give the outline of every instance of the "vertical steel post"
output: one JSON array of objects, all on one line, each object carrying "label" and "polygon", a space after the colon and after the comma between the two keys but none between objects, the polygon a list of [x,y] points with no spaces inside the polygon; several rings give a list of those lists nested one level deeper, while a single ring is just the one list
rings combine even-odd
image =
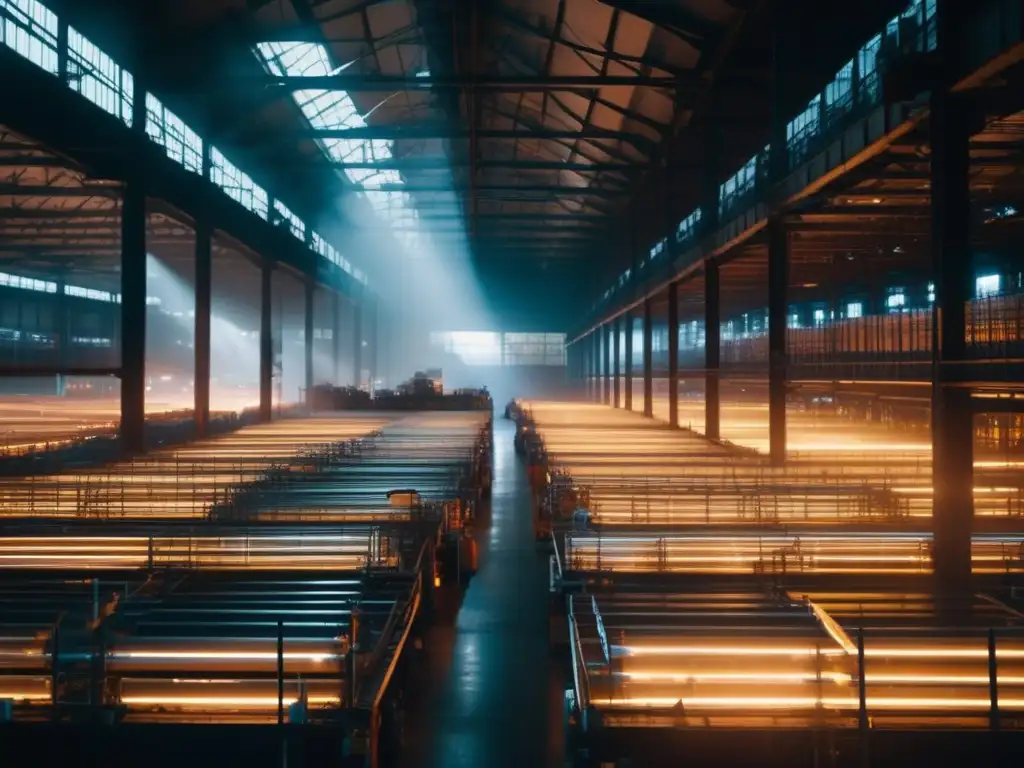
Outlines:
[{"label": "vertical steel post", "polygon": [[273,402],[273,360],[272,301],[273,266],[271,262],[265,261],[261,266],[260,319],[259,351],[260,355],[259,379],[260,404],[259,409],[261,421],[268,422],[272,420]]},{"label": "vertical steel post", "polygon": [[314,320],[315,286],[312,280],[307,280],[304,284],[304,381],[305,403],[307,407],[311,406],[312,400],[312,392],[314,384]]},{"label": "vertical steel post", "polygon": [[51,640],[51,654],[50,659],[51,671],[51,718],[54,723],[60,720],[59,681],[60,649],[60,617],[57,621],[54,625]]},{"label": "vertical steel post", "polygon": [[[194,309],[194,420],[196,436],[205,437],[209,430],[211,384],[211,325],[212,303],[212,228],[206,211],[201,211],[195,220]],[[203,160],[204,178],[208,178],[210,158],[209,143],[204,143]]]},{"label": "vertical steel post", "polygon": [[786,461],[787,440],[786,398],[787,394],[787,347],[789,258],[788,249],[788,235],[781,220],[771,220],[768,225],[769,249],[769,278],[768,282],[769,302],[769,428],[770,461],[778,467]]},{"label": "vertical steel post", "polygon": [[278,621],[277,630],[277,676],[278,698],[278,709],[277,716],[279,725],[284,725],[284,678],[285,674],[284,659],[284,625],[283,621]]},{"label": "vertical steel post", "polygon": [[616,409],[622,408],[621,389],[621,332],[622,320],[621,316],[615,319],[612,326],[613,340],[612,344],[613,364],[613,404]]},{"label": "vertical steel post", "polygon": [[342,382],[341,368],[342,354],[341,335],[342,323],[343,301],[342,295],[337,291],[332,294],[333,300],[333,318],[332,341],[333,369],[333,382],[335,386],[340,386]]},{"label": "vertical steel post", "polygon": [[720,335],[721,327],[720,304],[720,280],[719,263],[711,261],[705,263],[705,299],[704,303],[705,337],[705,434],[709,439],[720,440]]},{"label": "vertical steel post", "polygon": [[678,301],[679,281],[673,281],[668,287],[667,293],[668,305],[668,339],[668,377],[669,421],[670,427],[679,427],[679,312]]},{"label": "vertical steel post", "polygon": [[653,367],[652,348],[653,332],[652,301],[649,297],[644,300],[643,307],[643,370],[644,416],[653,417]]},{"label": "vertical steel post", "polygon": [[996,633],[994,628],[990,628],[988,634],[988,666],[990,709],[990,729],[994,732],[1000,729],[999,699],[998,678],[997,647]]},{"label": "vertical steel post", "polygon": [[121,436],[123,449],[129,453],[142,452],[145,446],[146,326],[147,263],[146,242],[146,197],[142,172],[132,172],[123,189],[122,213],[121,274]]},{"label": "vertical steel post", "polygon": [[[146,327],[147,313],[147,213],[146,178],[139,158],[131,157],[126,165],[126,176],[122,191],[121,226],[121,363],[120,430],[122,449],[128,453],[142,452],[145,448]],[[146,101],[142,78],[133,80],[132,130],[134,142],[145,141]],[[129,149],[130,154],[135,152],[135,143]]]},{"label": "vertical steel post", "polygon": [[624,399],[624,408],[631,411],[633,407],[634,350],[633,338],[634,336],[634,320],[632,311],[628,311],[624,316],[625,341],[624,364],[625,371],[624,376],[624,384],[625,388]]},{"label": "vertical steel post", "polygon": [[379,319],[377,301],[370,299],[367,308],[369,325],[368,336],[368,369],[369,389],[372,393],[379,373],[378,369],[379,337]]},{"label": "vertical steel post", "polygon": [[606,405],[610,405],[612,396],[611,365],[610,344],[611,346],[611,328],[610,324],[606,323],[601,327],[600,339],[601,339],[603,366],[603,389],[602,402]]},{"label": "vertical steel post", "polygon": [[865,648],[864,629],[859,628],[857,635],[858,691],[859,713],[858,717],[862,763],[866,768],[870,765],[869,740],[869,723],[867,706],[865,660]]},{"label": "vertical steel post", "polygon": [[56,282],[56,293],[55,297],[56,307],[57,351],[57,362],[60,372],[56,375],[55,390],[57,397],[65,397],[67,378],[62,371],[70,364],[69,354],[73,334],[71,326],[71,314],[66,292],[65,274],[63,270]]},{"label": "vertical steel post", "polygon": [[361,387],[362,383],[363,359],[362,360],[363,342],[362,315],[362,302],[356,301],[353,305],[353,358],[354,378],[353,385],[357,388]]},{"label": "vertical steel post", "polygon": [[[971,571],[970,541],[973,513],[973,411],[970,389],[961,385],[965,375],[967,304],[973,297],[973,278],[970,247],[971,215],[969,140],[970,136],[969,111],[958,95],[948,92],[949,78],[945,78],[933,87],[930,106],[932,261],[934,283],[932,400],[934,564],[937,588],[944,593],[969,594]],[[938,38],[940,53],[947,49],[955,34],[960,3],[940,3],[938,10]]]}]

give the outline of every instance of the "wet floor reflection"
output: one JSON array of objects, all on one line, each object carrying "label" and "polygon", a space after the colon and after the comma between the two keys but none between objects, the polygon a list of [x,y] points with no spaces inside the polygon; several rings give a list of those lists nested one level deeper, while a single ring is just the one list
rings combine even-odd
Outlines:
[{"label": "wet floor reflection", "polygon": [[511,423],[498,419],[495,429],[495,471],[491,518],[476,534],[480,544],[480,568],[462,598],[461,606],[442,605],[438,624],[428,636],[428,654],[422,675],[426,688],[417,693],[418,711],[410,714],[416,725],[406,765],[442,768],[561,765],[561,669],[549,654],[548,627],[547,561],[534,542],[530,512],[530,495],[525,469],[513,452]]}]

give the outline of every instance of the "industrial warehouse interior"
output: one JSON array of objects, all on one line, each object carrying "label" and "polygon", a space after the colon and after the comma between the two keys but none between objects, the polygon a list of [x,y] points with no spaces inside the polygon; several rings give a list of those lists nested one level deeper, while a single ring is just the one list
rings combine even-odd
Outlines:
[{"label": "industrial warehouse interior", "polygon": [[520,768],[1021,766],[1024,752],[1024,0],[0,0],[0,765],[209,768]]}]

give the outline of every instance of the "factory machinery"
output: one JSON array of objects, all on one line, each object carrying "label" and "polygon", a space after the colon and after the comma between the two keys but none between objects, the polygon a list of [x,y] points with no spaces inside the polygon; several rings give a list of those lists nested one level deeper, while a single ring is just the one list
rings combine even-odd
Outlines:
[{"label": "factory machinery", "polygon": [[349,387],[336,387],[329,385],[319,385],[312,390],[312,406],[319,411],[342,410],[370,410],[390,412],[435,410],[456,411],[492,411],[493,403],[486,389],[460,389],[444,393],[443,378],[441,370],[429,370],[425,372],[418,372],[409,380],[401,384],[394,390],[377,390],[372,397],[367,392]]},{"label": "factory machinery", "polygon": [[848,765],[900,763],[910,749],[921,758],[949,747],[942,734],[956,733],[958,745],[987,749],[1019,750],[1024,726],[1024,606],[1016,587],[1024,583],[1024,526],[1016,506],[1020,481],[1011,465],[980,457],[975,471],[978,513],[972,547],[976,585],[970,593],[939,598],[932,590],[930,466],[852,448],[841,457],[805,455],[784,469],[769,467],[759,456],[624,412],[590,404],[533,402],[516,404],[517,444],[529,462],[539,537],[552,539],[553,638],[567,645],[573,666],[568,707],[572,752],[602,762],[658,750],[744,765],[757,744],[759,765]]},{"label": "factory machinery", "polygon": [[[126,490],[115,511],[82,515],[70,481],[8,481],[0,548],[0,708],[8,737],[59,724],[67,730],[84,723],[109,727],[73,742],[80,751],[123,734],[126,741],[138,726],[171,728],[210,724],[255,726],[246,738],[263,744],[260,726],[285,725],[293,762],[302,762],[296,744],[323,733],[334,755],[375,764],[392,728],[396,678],[410,651],[418,617],[432,607],[434,587],[460,575],[449,567],[490,484],[491,415],[483,412],[336,414],[264,425],[125,464],[96,475]],[[195,480],[184,492],[178,483]],[[118,468],[128,480],[114,480]]]}]

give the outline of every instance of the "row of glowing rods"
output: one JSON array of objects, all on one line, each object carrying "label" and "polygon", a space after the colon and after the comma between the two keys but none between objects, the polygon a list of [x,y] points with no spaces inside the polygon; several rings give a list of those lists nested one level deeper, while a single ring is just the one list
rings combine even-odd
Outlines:
[{"label": "row of glowing rods", "polygon": [[66,569],[70,566],[88,570],[145,568],[148,564],[188,562],[196,566],[253,570],[356,569],[365,565],[370,552],[371,537],[369,533],[341,535],[311,533],[299,535],[284,535],[162,537],[125,536],[87,537],[0,537],[0,568],[21,569]]},{"label": "row of glowing rods", "polygon": [[[0,515],[58,516],[78,511],[83,491],[101,486],[128,492],[120,497],[129,513],[166,519],[204,511],[219,487],[254,478],[270,464],[287,460],[302,448],[366,435],[389,424],[402,423],[398,437],[378,447],[378,454],[410,462],[466,456],[484,422],[484,414],[350,414],[290,420],[243,428],[235,433],[96,470],[32,479],[13,479],[0,482]],[[286,675],[283,703],[287,706],[302,697],[312,706],[338,706],[343,654],[342,635],[349,611],[334,607],[334,592],[328,608],[323,600],[312,600],[300,625],[334,638],[289,639],[279,657],[273,639],[120,637],[104,655],[105,669],[118,679],[118,702],[141,710],[173,710],[183,713],[205,711],[259,713],[277,709],[277,662],[283,662]],[[183,563],[208,569],[356,571],[364,566],[378,540],[367,532],[342,532],[313,528],[301,534],[259,533],[244,536],[174,535],[26,536],[0,538],[0,568],[17,571],[74,568],[98,573]],[[44,632],[32,636],[0,637],[0,671],[0,699],[40,703],[51,701],[50,654]],[[61,651],[62,662],[77,663],[92,660],[95,650]],[[242,612],[273,613],[241,591]],[[359,580],[345,581],[345,597],[359,594]]]},{"label": "row of glowing rods", "polygon": [[[932,500],[930,446],[916,434],[908,439],[877,425],[790,414],[790,463],[780,469],[689,432],[664,429],[639,414],[588,403],[526,402],[551,458],[551,469],[566,472],[577,487],[586,489],[592,518],[601,530],[568,533],[564,553],[565,569],[618,572],[749,573],[766,561],[792,571],[835,574],[903,574],[931,571],[931,534],[919,532],[869,532],[809,527],[814,523],[870,522],[868,513],[915,519],[930,517]],[[930,602],[906,604],[896,593],[883,605],[855,600],[840,620],[871,628],[862,673],[857,672],[857,647],[834,619],[766,604],[746,615],[743,599],[723,597],[720,610],[700,598],[646,587],[645,593],[610,604],[604,616],[609,639],[624,631],[619,644],[609,646],[611,663],[586,665],[591,704],[612,708],[655,708],[714,711],[718,715],[824,709],[854,712],[859,708],[858,677],[863,674],[868,710],[903,716],[917,711],[985,713],[991,706],[988,641],[926,628],[937,617]],[[986,455],[977,457],[976,515],[1012,515],[1020,501],[1019,459]],[[1018,635],[1002,634],[996,647],[998,704],[1001,710],[1024,710],[1024,648]],[[1024,569],[1024,534],[978,534],[971,543],[975,571],[982,574]],[[723,433],[742,444],[763,450],[760,412],[755,418],[723,419]],[[805,532],[755,534],[742,526],[762,512],[807,528]],[[827,634],[819,645],[805,644],[807,632],[818,634],[823,626]],[[586,642],[598,644],[591,627]]]},{"label": "row of glowing rods", "polygon": [[[572,534],[568,539],[568,557],[574,567],[638,571],[658,569],[691,572],[744,572],[759,560],[784,550],[792,567],[815,572],[899,572],[929,568],[931,535],[919,533],[881,535],[855,534],[763,536],[656,535],[630,536]],[[306,534],[302,535],[229,537],[10,537],[0,538],[0,567],[37,569],[77,567],[86,569],[135,568],[183,559],[208,566],[289,569],[359,566],[366,560],[370,543],[369,534]],[[978,535],[972,544],[975,569],[980,572],[1002,572],[1024,568],[1024,535]]]},{"label": "row of glowing rods", "polygon": [[[884,534],[867,533],[755,536],[747,534],[725,535],[650,534],[634,536],[576,533],[567,535],[567,560],[572,568],[581,570],[658,571],[697,573],[748,573],[759,561],[785,559],[786,567],[808,573],[898,573],[931,571],[931,535],[922,533]],[[1024,570],[1024,535],[976,535],[972,542],[973,569],[977,573],[1001,573]]]},{"label": "row of glowing rods", "polygon": [[[270,693],[275,681],[245,681],[229,679],[173,678],[163,681],[134,681],[129,677],[124,680],[128,687],[146,685],[147,695],[127,693],[120,698],[123,704],[169,707],[256,708],[277,706],[277,696]],[[678,703],[695,708],[801,709],[822,706],[832,709],[855,709],[860,705],[856,697],[827,695],[813,696],[694,695],[690,696],[636,696],[599,698],[593,703],[639,707],[673,706]],[[854,675],[822,669],[818,672],[636,671],[615,674],[626,682],[674,684],[830,684],[850,687],[855,681]],[[848,655],[841,649],[820,649],[795,647],[677,646],[612,647],[614,651],[627,655],[733,657],[737,656],[840,657]],[[170,650],[158,651],[115,651],[107,653],[110,660],[202,660],[224,662],[274,662],[277,653],[252,651]],[[991,701],[985,696],[888,696],[871,693],[867,705],[873,709],[969,709],[989,707]],[[907,686],[947,685],[956,687],[988,685],[989,676],[977,674],[904,674],[873,670],[865,675],[868,686],[886,685]],[[981,661],[987,658],[987,648],[878,647],[865,649],[866,658],[896,658]],[[10,687],[18,678],[0,678],[0,698],[28,701],[49,700],[48,681],[41,677],[22,681],[22,687]],[[285,661],[298,660],[310,662],[341,661],[337,654],[310,652],[284,652]],[[311,704],[337,704],[338,697],[328,691],[316,691],[329,681],[308,681],[313,690],[308,699]],[[196,692],[198,686],[229,686],[255,688],[251,693],[204,695]],[[1000,662],[1024,659],[1024,649],[1008,648],[997,651]],[[1001,709],[1024,709],[1024,698],[999,696]],[[998,685],[1024,686],[1024,675],[998,674]],[[285,704],[297,698],[290,690]],[[32,655],[46,657],[45,653],[34,651]]]}]

